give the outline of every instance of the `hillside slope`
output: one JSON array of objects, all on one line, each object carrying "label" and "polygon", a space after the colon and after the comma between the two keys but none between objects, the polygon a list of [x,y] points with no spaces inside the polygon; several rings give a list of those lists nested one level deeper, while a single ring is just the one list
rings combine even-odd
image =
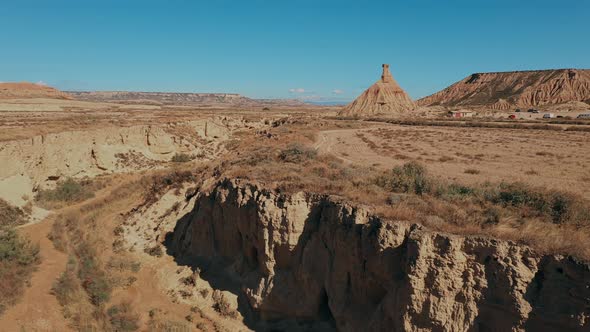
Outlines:
[{"label": "hillside slope", "polygon": [[54,88],[44,85],[25,82],[20,82],[18,83],[0,83],[0,99],[11,99],[34,98],[68,99],[72,99],[70,95]]},{"label": "hillside slope", "polygon": [[442,105],[447,106],[483,106],[495,109],[505,110],[516,107],[538,106],[571,102],[590,102],[590,70],[574,69],[560,69],[552,70],[484,73],[475,73],[441,91],[421,99],[417,103],[422,106]]},{"label": "hillside slope", "polygon": [[366,116],[380,114],[397,114],[412,110],[416,107],[415,103],[399,85],[395,80],[390,72],[388,64],[382,64],[383,71],[380,79],[365,91],[351,103],[344,108],[339,114],[347,116]]}]

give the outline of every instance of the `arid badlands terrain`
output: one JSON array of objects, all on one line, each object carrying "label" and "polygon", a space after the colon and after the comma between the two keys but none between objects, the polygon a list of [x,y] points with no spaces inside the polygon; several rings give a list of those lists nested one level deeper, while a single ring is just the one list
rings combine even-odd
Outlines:
[{"label": "arid badlands terrain", "polygon": [[66,92],[29,83],[0,84],[0,331],[544,331],[590,331],[590,120],[578,115],[590,113],[590,82],[587,69],[475,74],[433,95],[414,102],[393,77],[385,64],[380,78],[355,101],[344,107],[321,107],[290,100],[256,100],[234,94],[119,92]]}]

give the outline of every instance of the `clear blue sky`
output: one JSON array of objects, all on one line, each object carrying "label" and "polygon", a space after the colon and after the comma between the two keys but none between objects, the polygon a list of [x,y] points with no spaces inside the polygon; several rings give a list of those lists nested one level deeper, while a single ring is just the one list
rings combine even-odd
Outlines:
[{"label": "clear blue sky", "polygon": [[325,100],[350,100],[379,78],[381,63],[389,63],[395,78],[415,98],[430,94],[474,72],[574,67],[590,68],[590,0],[546,0],[392,1],[253,0],[249,1],[133,0],[0,0],[0,81],[41,81],[65,90],[101,90],[234,92],[257,98],[284,98],[295,97]]}]

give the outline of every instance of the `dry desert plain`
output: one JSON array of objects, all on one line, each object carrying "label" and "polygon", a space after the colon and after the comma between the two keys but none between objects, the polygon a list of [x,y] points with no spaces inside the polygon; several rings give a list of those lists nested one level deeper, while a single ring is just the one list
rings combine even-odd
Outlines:
[{"label": "dry desert plain", "polygon": [[[2,331],[118,331],[365,330],[470,329],[523,330],[549,326],[555,329],[582,330],[590,328],[588,307],[589,289],[590,227],[587,220],[590,195],[590,123],[531,119],[521,127],[501,127],[506,123],[493,118],[465,119],[475,125],[466,126],[427,112],[407,123],[337,117],[337,108],[308,106],[218,107],[47,99],[7,99],[0,101],[0,197],[4,203],[2,214],[31,245],[19,243],[22,265],[3,265],[0,300],[0,326]],[[433,119],[445,124],[432,126]]]}]

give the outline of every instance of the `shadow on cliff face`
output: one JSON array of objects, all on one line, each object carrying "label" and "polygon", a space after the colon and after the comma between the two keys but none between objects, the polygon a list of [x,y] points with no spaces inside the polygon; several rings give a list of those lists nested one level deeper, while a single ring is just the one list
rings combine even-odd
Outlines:
[{"label": "shadow on cliff face", "polygon": [[590,285],[587,281],[590,277],[590,268],[570,257],[555,257],[545,256],[539,264],[539,268],[532,281],[528,286],[525,295],[526,300],[531,304],[532,308],[525,326],[527,331],[553,330],[558,331],[590,331],[590,324],[587,317],[580,317],[579,308],[586,306],[587,311],[589,309],[590,299]]},{"label": "shadow on cliff face", "polygon": [[[174,258],[178,265],[190,267],[193,272],[199,271],[201,278],[209,283],[214,290],[228,291],[238,296],[238,310],[244,319],[244,323],[250,328],[254,329],[258,318],[256,314],[252,309],[242,291],[240,282],[226,273],[226,269],[232,264],[220,257],[212,256],[186,255],[178,253],[173,249],[175,242],[174,236],[175,232],[170,232],[166,234],[164,244],[166,248],[166,253]],[[190,236],[190,234],[186,232],[187,228],[193,220],[196,211],[192,211],[178,219],[175,230],[179,229],[183,230],[179,234]],[[184,241],[184,237],[176,240]]]},{"label": "shadow on cliff face", "polygon": [[420,226],[382,220],[363,210],[324,196],[312,195],[298,195],[286,196],[262,190],[254,186],[241,186],[231,183],[221,183],[210,193],[197,198],[193,211],[179,219],[174,231],[166,235],[167,252],[180,264],[201,271],[201,277],[214,288],[230,292],[238,296],[238,308],[247,326],[258,331],[338,330],[343,331],[401,331],[409,328],[440,331],[500,331],[518,329],[580,331],[588,328],[590,314],[588,310],[590,267],[569,258],[534,253],[530,248],[499,240],[476,237],[462,237],[428,231]]},{"label": "shadow on cliff face", "polygon": [[[256,219],[255,215],[240,207],[219,206],[212,197],[197,201],[195,209],[178,220],[175,230],[166,234],[165,246],[168,254],[174,257],[177,264],[190,267],[194,271],[200,271],[200,277],[208,282],[213,289],[232,292],[238,299],[238,310],[244,319],[244,323],[250,328],[257,331],[336,331],[336,324],[330,308],[328,293],[323,285],[323,279],[308,280],[308,287],[299,285],[294,277],[296,265],[300,263],[307,243],[318,227],[321,205],[314,205],[304,223],[304,228],[294,248],[283,246],[276,246],[273,254],[276,265],[269,270],[266,266],[268,257],[250,241],[257,241],[252,234],[244,234],[239,227],[227,227],[227,216],[236,216],[234,222],[239,224],[252,217]],[[255,297],[261,300],[256,303],[258,310],[254,309],[251,302],[253,298],[245,293],[258,292]],[[329,263],[327,259],[317,260],[317,267],[327,267]],[[182,243],[188,243],[188,247],[183,247]],[[216,225],[223,224],[219,229]]]},{"label": "shadow on cliff face", "polygon": [[[399,223],[388,223],[369,215],[367,211],[319,195],[285,196],[251,188],[237,188],[230,184],[221,184],[212,193],[197,198],[193,211],[179,219],[174,231],[166,236],[167,252],[180,264],[201,272],[201,277],[210,283],[213,288],[228,291],[238,296],[238,308],[248,327],[258,331],[359,331],[365,330],[382,331],[405,329],[401,311],[411,302],[412,293],[407,274],[413,263],[406,256],[409,226]],[[425,317],[424,326],[429,326]]]}]

